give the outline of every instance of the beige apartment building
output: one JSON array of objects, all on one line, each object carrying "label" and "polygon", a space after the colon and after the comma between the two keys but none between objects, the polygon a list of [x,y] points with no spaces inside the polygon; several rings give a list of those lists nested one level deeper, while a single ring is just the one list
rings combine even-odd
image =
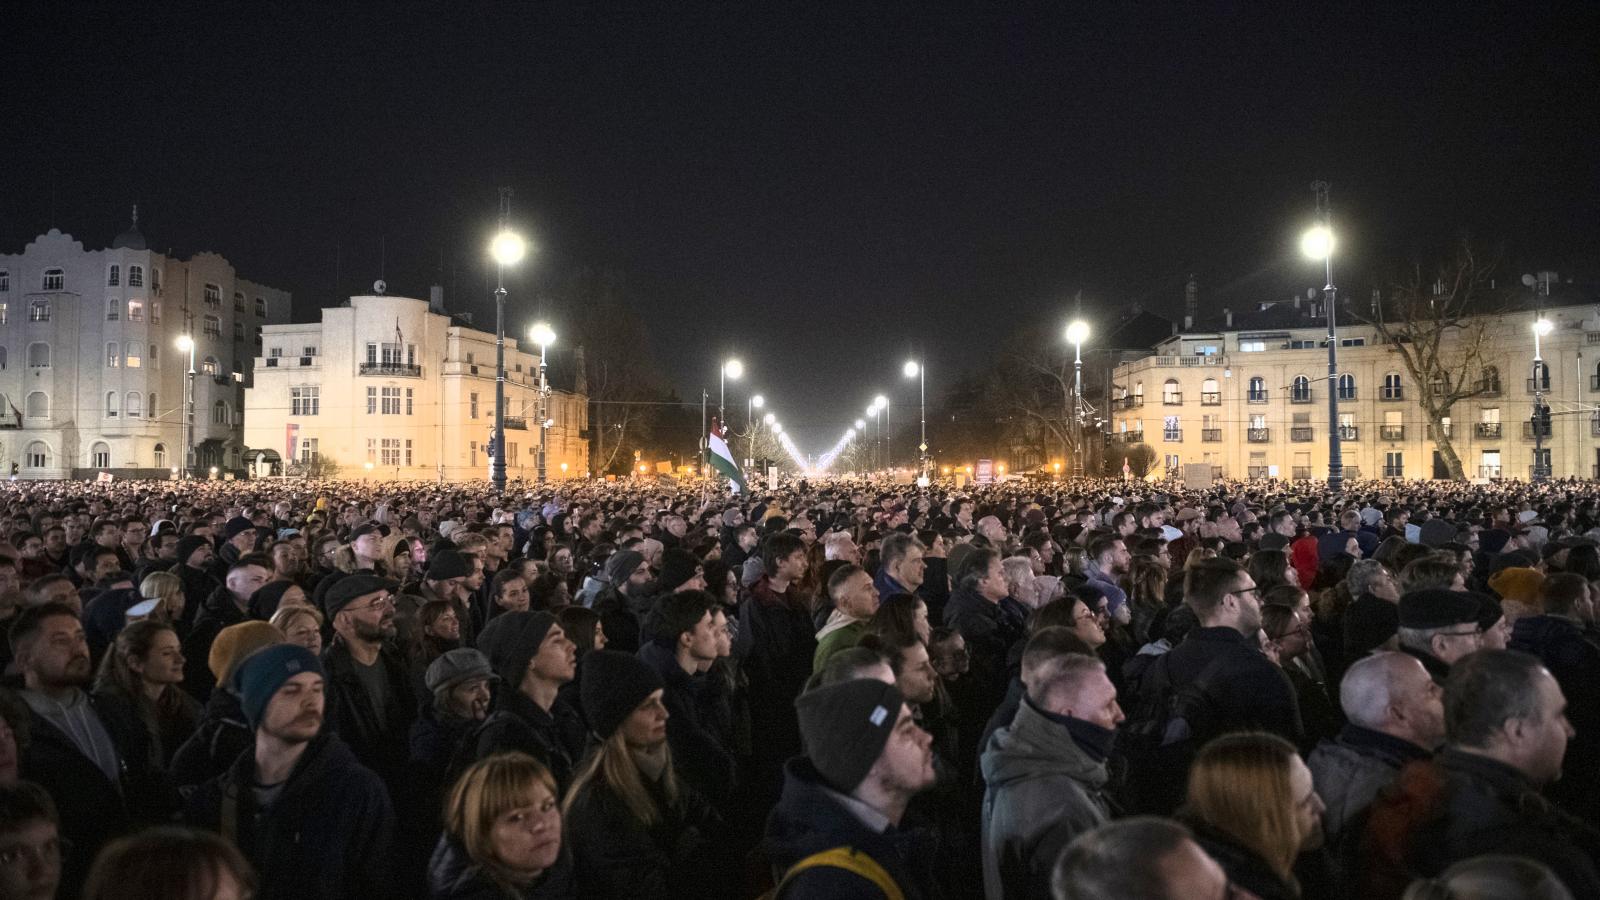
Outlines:
[{"label": "beige apartment building", "polygon": [[[380,294],[355,296],[342,306],[322,309],[319,322],[269,326],[263,333],[262,356],[255,361],[255,387],[245,392],[245,439],[256,456],[253,474],[292,473],[319,457],[336,463],[346,478],[457,480],[488,478],[495,408],[495,337],[442,310],[442,294],[436,287],[432,301]],[[548,372],[562,373],[568,382],[549,392],[546,438],[548,480],[585,476],[588,467],[587,400],[581,350],[565,354],[565,366],[550,365]],[[508,335],[506,349],[506,470],[510,479],[536,479],[540,424],[538,418],[538,347],[526,347]]]},{"label": "beige apartment building", "polygon": [[[1316,302],[1287,300],[1193,324],[1158,344],[1151,355],[1119,365],[1114,371],[1107,452],[1142,442],[1156,452],[1156,470],[1182,473],[1184,464],[1209,463],[1214,477],[1326,478],[1331,431],[1338,433],[1346,478],[1437,478],[1446,476],[1431,426],[1417,399],[1422,386],[1413,383],[1395,349],[1382,343],[1370,326],[1341,322],[1338,328],[1337,426],[1330,430],[1326,323]],[[1481,395],[1457,403],[1445,427],[1468,478],[1529,479],[1534,461],[1535,443],[1531,417],[1535,398],[1533,308],[1492,318],[1490,361],[1473,377],[1487,388]],[[1571,286],[1558,284],[1542,313],[1554,326],[1540,341],[1542,395],[1552,412],[1551,427],[1541,442],[1552,478],[1600,476],[1600,307],[1580,303]]]}]

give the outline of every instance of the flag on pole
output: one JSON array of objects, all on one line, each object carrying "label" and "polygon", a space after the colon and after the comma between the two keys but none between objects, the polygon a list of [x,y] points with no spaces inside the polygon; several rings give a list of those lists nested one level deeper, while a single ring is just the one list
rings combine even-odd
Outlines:
[{"label": "flag on pole", "polygon": [[708,461],[712,468],[729,478],[733,491],[738,494],[747,488],[742,472],[736,463],[722,435],[722,431],[718,418],[711,418],[709,434],[707,439]]}]

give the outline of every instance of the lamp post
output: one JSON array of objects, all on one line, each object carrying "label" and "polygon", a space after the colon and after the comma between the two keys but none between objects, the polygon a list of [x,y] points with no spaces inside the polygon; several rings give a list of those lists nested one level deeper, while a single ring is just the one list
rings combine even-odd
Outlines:
[{"label": "lamp post", "polygon": [[925,382],[925,367],[915,361],[906,361],[903,370],[905,377],[910,378],[915,377],[919,379],[920,422],[919,463],[923,475],[927,475],[927,455],[928,447],[926,437],[926,405]]},{"label": "lamp post", "polygon": [[1540,315],[1532,325],[1534,341],[1533,379],[1535,398],[1532,422],[1535,454],[1531,475],[1531,482],[1538,484],[1546,483],[1550,474],[1549,467],[1544,464],[1543,441],[1543,434],[1549,420],[1542,399],[1544,367],[1541,354],[1541,338],[1549,334],[1553,329],[1553,322]]},{"label": "lamp post", "polygon": [[538,483],[542,484],[546,481],[547,463],[548,400],[549,392],[547,380],[546,355],[547,347],[555,342],[556,334],[547,322],[537,322],[530,329],[529,338],[539,346],[538,420],[540,424],[540,440],[537,454],[536,477]]},{"label": "lamp post", "polygon": [[720,373],[719,408],[719,422],[725,429],[726,423],[724,408],[726,384],[728,380],[738,381],[745,371],[742,362],[736,358],[730,358],[722,365]]},{"label": "lamp post", "polygon": [[1075,320],[1067,326],[1065,333],[1066,339],[1074,346],[1074,388],[1073,411],[1073,430],[1075,449],[1073,473],[1075,477],[1082,477],[1084,469],[1083,463],[1084,447],[1083,449],[1082,417],[1081,345],[1089,337],[1089,326],[1081,320]]},{"label": "lamp post", "polygon": [[500,230],[491,242],[490,251],[497,265],[496,314],[496,401],[490,479],[494,490],[503,491],[506,485],[505,392],[506,375],[504,351],[505,344],[504,321],[505,290],[503,276],[505,267],[519,263],[527,250],[522,238],[507,227],[511,188],[500,188]]},{"label": "lamp post", "polygon": [[754,456],[755,428],[757,423],[754,417],[754,411],[763,408],[765,404],[764,397],[759,394],[753,394],[747,400],[748,461],[753,464]]},{"label": "lamp post", "polygon": [[1329,184],[1323,180],[1312,183],[1321,224],[1307,231],[1302,237],[1301,248],[1306,257],[1325,262],[1325,286],[1323,291],[1327,322],[1328,370],[1328,412],[1329,416],[1328,491],[1336,493],[1341,490],[1343,478],[1342,468],[1341,439],[1338,424],[1338,385],[1336,315],[1336,291],[1331,272],[1331,261],[1335,243],[1328,200]]},{"label": "lamp post", "polygon": [[196,463],[194,441],[194,398],[196,373],[195,364],[195,342],[188,333],[179,336],[176,341],[177,349],[188,353],[188,365],[185,396],[185,414],[182,422],[186,452],[185,478],[191,477]]}]

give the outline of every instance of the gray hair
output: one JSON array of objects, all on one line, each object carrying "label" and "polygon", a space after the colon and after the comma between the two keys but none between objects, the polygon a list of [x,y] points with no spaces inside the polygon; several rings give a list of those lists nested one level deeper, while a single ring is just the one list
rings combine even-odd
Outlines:
[{"label": "gray hair", "polygon": [[1362,594],[1368,592],[1373,583],[1389,571],[1384,564],[1374,559],[1359,559],[1352,565],[1346,577],[1346,582],[1352,597],[1358,597]]},{"label": "gray hair", "polygon": [[1173,896],[1159,862],[1193,839],[1190,831],[1178,822],[1151,816],[1140,816],[1110,822],[1080,835],[1067,846],[1055,863],[1051,879],[1052,895],[1057,900],[1109,900],[1113,898],[1165,898]]},{"label": "gray hair", "polygon": [[915,535],[902,532],[893,532],[883,539],[880,549],[880,565],[884,570],[896,565],[909,554],[910,549],[914,547],[926,551],[925,546],[917,539]]},{"label": "gray hair", "polygon": [[1028,689],[1029,698],[1036,706],[1047,707],[1052,697],[1056,695],[1074,693],[1082,687],[1086,679],[1096,673],[1105,671],[1104,663],[1096,657],[1080,653],[1067,653],[1052,657],[1033,670]]},{"label": "gray hair", "polygon": [[1364,728],[1377,730],[1388,720],[1388,710],[1395,697],[1395,679],[1403,667],[1412,663],[1413,657],[1396,651],[1380,651],[1358,660],[1347,670],[1340,683],[1339,698],[1341,708],[1352,723]]}]

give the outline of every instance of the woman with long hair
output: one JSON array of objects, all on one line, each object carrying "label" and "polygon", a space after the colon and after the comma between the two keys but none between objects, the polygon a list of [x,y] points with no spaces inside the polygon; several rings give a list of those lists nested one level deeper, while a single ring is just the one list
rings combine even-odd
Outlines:
[{"label": "woman with long hair", "polygon": [[1282,550],[1259,550],[1251,555],[1247,570],[1263,593],[1278,585],[1297,584],[1298,575],[1290,564],[1288,554]]},{"label": "woman with long hair", "polygon": [[150,751],[150,763],[166,769],[178,747],[194,732],[200,713],[198,705],[182,688],[185,661],[176,632],[168,623],[146,620],[129,624],[119,634],[101,664],[95,683],[95,695],[98,702],[114,707],[144,728]]},{"label": "woman with long hair", "polygon": [[414,665],[423,670],[443,653],[461,646],[461,624],[453,604],[446,600],[434,600],[423,604],[418,611],[418,628],[416,641],[411,654]]},{"label": "woman with long hair", "polygon": [[1323,803],[1315,790],[1311,774],[1290,742],[1267,733],[1236,733],[1216,738],[1201,749],[1190,769],[1186,803],[1179,817],[1194,829],[1197,841],[1222,867],[1231,881],[1265,900],[1298,900],[1302,889],[1293,871],[1301,852],[1321,847]]},{"label": "woman with long hair", "polygon": [[868,624],[868,631],[904,643],[910,639],[917,639],[926,644],[932,639],[927,604],[920,598],[912,594],[896,593],[883,598],[877,611]]},{"label": "woman with long hair", "polygon": [[576,897],[573,860],[562,841],[562,815],[559,809],[555,779],[543,764],[521,752],[494,754],[475,763],[459,777],[444,807],[444,832],[429,864],[429,895],[436,900],[525,900]]},{"label": "woman with long hair", "polygon": [[1128,572],[1122,580],[1122,587],[1126,594],[1131,615],[1129,629],[1135,641],[1141,646],[1151,641],[1152,624],[1165,615],[1167,608],[1164,600],[1168,578],[1168,568],[1155,556],[1140,554],[1131,558]]},{"label": "woman with long hair", "polygon": [[180,623],[185,607],[185,599],[182,583],[178,576],[169,572],[153,572],[145,577],[139,586],[140,597],[146,600],[157,600],[157,608],[146,618],[173,623]]},{"label": "woman with long hair", "polygon": [[167,826],[149,829],[114,841],[97,856],[82,894],[84,900],[245,900],[252,896],[256,878],[248,862],[234,845],[209,831]]}]

